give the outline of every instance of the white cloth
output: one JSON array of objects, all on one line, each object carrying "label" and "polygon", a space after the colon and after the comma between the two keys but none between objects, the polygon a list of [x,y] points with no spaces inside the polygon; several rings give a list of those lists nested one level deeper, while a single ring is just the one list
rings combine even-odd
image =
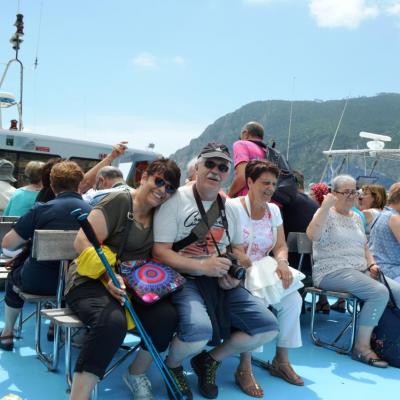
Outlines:
[{"label": "white cloth", "polygon": [[361,271],[367,269],[367,263],[365,255],[365,247],[367,240],[361,219],[359,215],[353,212],[350,216],[345,216],[336,212],[332,207],[329,211],[327,220],[322,228],[322,233],[320,239],[313,242],[313,281],[315,286],[319,286],[323,277],[331,272],[345,268],[352,268]]},{"label": "white cloth", "polygon": [[[251,219],[241,203],[240,198],[231,199],[232,204],[237,208],[243,232],[244,243],[246,251],[252,261],[257,261],[264,257],[273,249],[276,240],[273,233],[273,226],[278,227],[282,225],[282,218],[278,206],[272,203],[268,203],[268,207],[264,216],[261,220],[255,220]],[[302,303],[302,299],[299,293],[295,291],[282,298],[280,302],[271,306],[277,311],[277,317],[279,325],[279,333],[276,344],[280,347],[291,348],[302,347],[300,323],[300,316]],[[252,236],[252,249],[249,251],[248,247]],[[250,227],[253,223],[253,228]]]},{"label": "white cloth", "polygon": [[[194,198],[192,186],[184,186],[179,188],[177,192],[156,211],[154,218],[153,231],[154,229],[154,241],[160,243],[174,243],[188,236],[200,220],[201,216]],[[233,245],[238,245],[242,244],[242,234],[237,207],[232,206],[232,202],[229,198],[225,204],[226,214],[228,222],[229,234]],[[190,257],[198,257],[216,254],[216,250],[210,234],[208,234],[204,240],[200,240],[195,242],[181,250],[180,254]],[[212,233],[222,254],[224,252],[229,242],[223,226],[220,216],[211,228]],[[202,201],[206,213],[212,205],[213,201]]]},{"label": "white cloth", "polygon": [[16,189],[9,182],[5,181],[0,181],[0,214],[2,214],[8,203],[12,195]]}]

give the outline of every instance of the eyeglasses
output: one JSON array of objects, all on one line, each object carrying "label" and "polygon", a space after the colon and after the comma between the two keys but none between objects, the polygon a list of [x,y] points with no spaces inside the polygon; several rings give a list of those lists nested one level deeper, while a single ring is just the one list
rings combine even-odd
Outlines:
[{"label": "eyeglasses", "polygon": [[359,194],[357,190],[350,190],[348,191],[341,192],[339,191],[333,191],[336,193],[341,194],[348,198],[355,197],[357,197]]},{"label": "eyeglasses", "polygon": [[206,160],[204,163],[205,167],[211,170],[215,168],[217,165],[218,170],[222,173],[225,173],[229,171],[229,166],[223,163],[219,164],[211,160]]},{"label": "eyeglasses", "polygon": [[175,187],[170,184],[167,183],[163,178],[159,177],[155,177],[154,180],[155,184],[157,187],[161,187],[165,186],[165,191],[167,194],[171,194],[175,193],[176,189]]}]

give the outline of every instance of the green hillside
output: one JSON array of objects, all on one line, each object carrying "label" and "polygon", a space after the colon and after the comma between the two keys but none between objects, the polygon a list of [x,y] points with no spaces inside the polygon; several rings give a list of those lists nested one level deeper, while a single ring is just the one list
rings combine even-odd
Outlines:
[{"label": "green hillside", "polygon": [[[346,100],[325,101],[293,101],[293,110],[289,159],[291,165],[295,168],[305,172],[307,181],[315,181],[319,179],[326,163],[326,159],[321,152],[328,149],[332,140]],[[211,141],[217,141],[227,144],[231,148],[233,143],[238,137],[242,126],[247,122],[253,120],[261,122],[265,126],[266,140],[275,139],[279,150],[286,154],[290,108],[290,101],[270,100],[250,103],[218,119],[212,124],[197,138],[192,140],[189,145],[179,150],[171,156],[180,164],[184,171],[186,163],[197,154],[204,144]],[[386,134],[392,137],[392,142],[385,147],[398,148],[400,143],[400,94],[383,93],[376,96],[351,98],[348,103],[333,149],[354,148],[364,148],[366,140],[359,138],[358,133],[364,131]],[[399,163],[386,162],[379,165],[378,171],[394,179],[398,179]],[[364,165],[364,160],[357,159],[356,163]]]}]

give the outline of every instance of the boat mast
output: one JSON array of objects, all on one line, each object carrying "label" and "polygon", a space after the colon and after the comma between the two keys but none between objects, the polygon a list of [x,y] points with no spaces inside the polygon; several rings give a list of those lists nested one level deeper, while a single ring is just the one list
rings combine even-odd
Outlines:
[{"label": "boat mast", "polygon": [[10,60],[7,64],[4,71],[0,81],[0,90],[2,86],[7,73],[9,68],[12,63],[18,63],[20,67],[20,91],[19,102],[15,105],[17,105],[19,115],[19,119],[18,130],[21,131],[23,130],[23,122],[22,118],[23,108],[23,66],[22,62],[18,58],[19,53],[20,45],[23,41],[24,32],[24,28],[23,15],[19,13],[16,16],[16,21],[14,25],[16,26],[16,31],[14,35],[10,38],[10,42],[12,46],[15,51],[15,58]]}]

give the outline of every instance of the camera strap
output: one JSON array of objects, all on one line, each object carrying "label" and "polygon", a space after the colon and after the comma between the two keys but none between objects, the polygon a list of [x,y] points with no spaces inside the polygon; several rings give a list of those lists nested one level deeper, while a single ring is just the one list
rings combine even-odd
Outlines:
[{"label": "camera strap", "polygon": [[[219,256],[222,256],[220,251],[217,243],[212,233],[211,228],[209,224],[208,217],[206,213],[200,197],[195,184],[193,186],[193,193],[200,213],[203,221],[204,221],[207,227],[215,247],[217,251]],[[219,211],[219,215],[221,218],[223,226],[228,238],[230,251],[232,251],[230,235],[228,229],[228,222],[226,216],[225,206],[221,197],[218,192],[216,201],[218,206]]]}]

